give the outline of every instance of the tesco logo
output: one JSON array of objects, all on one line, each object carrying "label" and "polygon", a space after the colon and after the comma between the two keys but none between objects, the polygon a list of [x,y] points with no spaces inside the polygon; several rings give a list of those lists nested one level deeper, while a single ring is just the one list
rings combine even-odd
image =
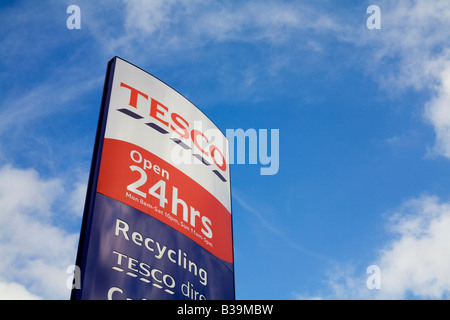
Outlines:
[{"label": "tesco logo", "polygon": [[[148,109],[148,113],[146,117],[152,121],[145,124],[162,134],[167,134],[171,133],[171,140],[187,150],[192,150],[192,155],[201,161],[206,166],[212,166],[212,170],[218,177],[221,181],[226,182],[225,174],[228,168],[223,151],[213,137],[208,138],[204,131],[195,128],[191,128],[191,124],[181,115],[175,112],[171,112],[170,107],[151,97],[147,94],[125,83],[121,82],[120,87],[127,89],[130,95],[129,102],[129,106],[137,110],[138,108],[138,100],[142,101],[142,99],[146,100]],[[144,119],[141,115],[127,108],[122,108],[117,110],[135,119]],[[142,108],[142,102],[139,106]]]}]

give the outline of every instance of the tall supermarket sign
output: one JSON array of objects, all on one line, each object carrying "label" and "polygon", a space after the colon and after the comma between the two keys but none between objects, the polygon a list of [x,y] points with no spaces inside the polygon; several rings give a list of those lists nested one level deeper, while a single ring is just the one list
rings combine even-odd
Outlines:
[{"label": "tall supermarket sign", "polygon": [[187,299],[196,300],[219,299],[234,299],[234,274],[228,141],[213,123],[196,107],[176,91],[150,74],[116,56],[109,62],[107,72],[79,245],[77,259],[79,282],[72,291],[72,299]]}]

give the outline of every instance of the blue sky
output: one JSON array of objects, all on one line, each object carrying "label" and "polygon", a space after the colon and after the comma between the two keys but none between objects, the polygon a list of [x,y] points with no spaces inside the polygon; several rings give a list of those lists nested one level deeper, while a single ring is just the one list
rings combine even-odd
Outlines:
[{"label": "blue sky", "polygon": [[[144,69],[170,85],[194,103],[224,132],[228,129],[279,129],[279,171],[275,176],[260,175],[261,164],[234,164],[231,168],[235,259],[236,297],[243,299],[448,299],[450,294],[450,146],[450,3],[445,0],[421,1],[177,1],[173,0],[131,1],[1,1],[0,9],[0,165],[0,298],[68,299],[70,294],[66,286],[67,268],[74,263],[107,61],[116,55]],[[66,25],[68,5],[78,5],[81,10],[81,29],[69,30]],[[366,25],[369,5],[379,5],[381,12],[381,29],[369,30]],[[379,265],[381,289],[369,289],[366,282],[371,275],[365,271],[372,265]]]}]

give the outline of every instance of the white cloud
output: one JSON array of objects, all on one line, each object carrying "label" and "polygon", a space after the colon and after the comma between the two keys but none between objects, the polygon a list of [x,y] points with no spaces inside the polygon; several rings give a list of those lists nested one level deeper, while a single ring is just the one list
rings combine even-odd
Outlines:
[{"label": "white cloud", "polygon": [[37,296],[32,294],[22,285],[15,283],[6,283],[0,282],[0,300],[37,300],[40,298]]},{"label": "white cloud", "polygon": [[[356,267],[360,264],[335,264],[335,268],[330,270],[327,276],[327,289],[314,295],[326,299],[450,299],[450,293],[450,231],[450,203],[440,201],[436,196],[424,196],[404,202],[400,208],[389,214],[387,228],[391,235],[391,239],[378,252],[377,257],[363,268]],[[367,267],[373,264],[380,267],[380,289],[368,289],[367,281],[371,274],[366,273]],[[310,295],[294,293],[294,296],[301,299],[307,299]]]},{"label": "white cloud", "polygon": [[73,190],[70,195],[68,201],[68,208],[70,208],[71,212],[75,213],[77,216],[82,217],[87,188],[87,185],[88,179],[86,174],[86,177],[82,176],[73,184]]},{"label": "white cloud", "polygon": [[0,170],[0,251],[2,258],[0,262],[0,275],[1,299],[27,299],[31,298],[64,299],[69,297],[69,291],[66,287],[66,281],[68,277],[66,270],[68,266],[74,263],[78,233],[72,234],[66,232],[61,224],[64,221],[73,221],[72,217],[64,216],[73,214],[72,208],[66,208],[73,196],[68,185],[65,189],[64,181],[58,178],[44,179],[33,169],[18,169],[6,164]]},{"label": "white cloud", "polygon": [[433,125],[436,136],[436,141],[434,147],[431,151],[434,154],[442,155],[450,159],[450,60],[440,62],[441,70],[438,76],[440,81],[437,87],[434,97],[426,104],[424,114],[425,118]]},{"label": "white cloud", "polygon": [[397,238],[380,251],[379,264],[382,276],[380,297],[397,299],[404,298],[411,294],[416,297],[438,299],[450,299],[450,275],[448,271],[450,267],[450,203],[441,203],[437,197],[429,196],[424,196],[417,199],[413,199],[403,204],[399,211],[394,214],[391,220],[391,229]]}]

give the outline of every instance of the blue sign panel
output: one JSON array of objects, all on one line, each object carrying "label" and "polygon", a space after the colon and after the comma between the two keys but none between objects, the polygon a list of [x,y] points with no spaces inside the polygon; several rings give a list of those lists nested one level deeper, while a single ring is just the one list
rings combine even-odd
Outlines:
[{"label": "blue sign panel", "polygon": [[87,262],[84,272],[84,284],[89,286],[81,291],[80,299],[181,299],[201,300],[212,299],[234,299],[234,288],[228,284],[233,283],[233,265],[220,260],[190,239],[163,223],[131,207],[111,198],[97,194],[94,210],[91,233],[88,249]]}]

